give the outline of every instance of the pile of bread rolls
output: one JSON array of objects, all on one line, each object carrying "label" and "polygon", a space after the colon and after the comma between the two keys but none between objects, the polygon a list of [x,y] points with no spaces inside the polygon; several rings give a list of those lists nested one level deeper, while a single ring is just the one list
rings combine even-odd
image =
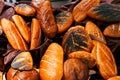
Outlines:
[{"label": "pile of bread rolls", "polygon": [[[102,32],[98,25],[91,20],[85,21],[84,24],[85,25],[79,24],[83,21],[89,16],[90,18],[94,20],[94,19],[99,21],[99,18],[94,12],[94,8],[103,6],[105,5],[101,5],[100,0],[82,0],[77,4],[75,6],[72,11],[72,12],[65,10],[59,9],[56,14],[53,10],[51,0],[32,0],[29,4],[21,3],[16,4],[14,7],[15,13],[12,17],[12,19],[9,19],[4,17],[0,19],[0,25],[2,29],[1,29],[11,47],[15,50],[20,50],[21,52],[13,58],[13,59],[10,64],[10,68],[8,70],[5,75],[5,79],[8,80],[91,80],[90,76],[93,74],[90,71],[91,69],[95,71],[95,73],[98,72],[102,79],[107,80],[119,79],[116,62],[113,54],[111,50],[107,45],[107,40],[106,42],[105,36],[113,36],[120,37],[120,35],[115,35],[118,33],[112,34],[114,33],[114,29],[118,31],[119,34],[119,32],[118,23],[107,26],[109,27],[113,26],[112,27],[107,29],[106,25],[106,29]],[[34,50],[36,49],[43,44],[43,43],[42,39],[46,38],[46,37],[52,40],[53,40],[47,48],[43,54],[39,62],[38,67],[35,67],[35,62],[34,64],[32,53],[31,55],[30,50]],[[100,21],[101,20],[109,22],[106,18],[101,19],[101,15],[100,17]],[[26,20],[27,18],[30,19],[28,24]],[[112,31],[111,35],[108,34],[111,34],[107,32],[110,30]],[[98,71],[94,70],[94,68],[98,68]],[[108,7],[110,6],[111,7],[113,5],[108,5]],[[118,17],[117,20],[115,21],[118,21]],[[92,13],[92,18],[91,16]],[[58,40],[55,39],[60,39]]]}]

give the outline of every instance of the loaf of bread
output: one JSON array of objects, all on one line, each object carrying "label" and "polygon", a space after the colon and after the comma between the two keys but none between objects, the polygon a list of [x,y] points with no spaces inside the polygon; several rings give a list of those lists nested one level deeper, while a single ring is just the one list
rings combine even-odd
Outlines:
[{"label": "loaf of bread", "polygon": [[47,49],[40,62],[40,76],[41,80],[61,80],[63,75],[63,53],[64,55],[62,47],[58,44],[56,43],[51,43]]}]

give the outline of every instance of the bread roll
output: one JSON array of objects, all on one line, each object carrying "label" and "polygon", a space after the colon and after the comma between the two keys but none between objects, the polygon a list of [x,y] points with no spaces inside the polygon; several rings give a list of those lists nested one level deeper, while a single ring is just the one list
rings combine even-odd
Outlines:
[{"label": "bread roll", "polygon": [[75,58],[79,59],[86,64],[89,68],[93,68],[96,64],[96,60],[92,54],[91,56],[91,53],[84,51],[76,51],[71,53],[67,56],[70,58]]},{"label": "bread roll", "polygon": [[16,13],[26,16],[33,16],[35,14],[36,10],[31,6],[30,5],[21,3],[22,4],[19,4],[14,7],[14,9],[16,12]]},{"label": "bread roll", "polygon": [[37,19],[35,18],[32,19],[31,30],[31,37],[30,50],[35,48],[39,46],[41,42],[41,28],[39,23]]},{"label": "bread roll", "polygon": [[[31,70],[33,67],[33,60],[30,52],[22,52],[18,54],[13,60],[11,64],[11,67],[15,69],[22,70]],[[27,56],[27,57],[26,58],[26,56]]]},{"label": "bread roll", "polygon": [[103,34],[106,36],[115,38],[120,37],[120,23],[116,23],[109,25],[104,29]]},{"label": "bread roll", "polygon": [[104,79],[105,80],[109,79],[111,77],[117,76],[118,73],[117,68],[116,62],[112,52],[111,51],[108,46],[98,41],[95,41],[92,43],[96,44],[92,50],[92,54],[96,59],[97,63],[97,67],[101,75]]},{"label": "bread roll", "polygon": [[92,21],[88,21],[86,24],[85,29],[87,31],[91,38],[102,42],[106,44],[106,41],[104,36],[102,32],[98,26],[94,23]]},{"label": "bread roll", "polygon": [[26,41],[27,42],[29,43],[30,41],[30,30],[26,23],[22,17],[18,15],[14,15],[13,17],[12,15],[12,18],[18,29],[20,33]]},{"label": "bread roll", "polygon": [[74,19],[76,22],[79,22],[83,20],[87,17],[87,11],[91,8],[95,6],[99,5],[100,1],[101,0],[81,0],[74,8],[72,12]]},{"label": "bread roll", "polygon": [[87,65],[82,62],[80,61],[82,60],[80,60],[76,58],[77,59],[67,59],[64,63],[64,76],[65,80],[88,80],[89,75],[89,71]]},{"label": "bread roll", "polygon": [[62,11],[55,16],[58,29],[58,33],[62,33],[68,29],[71,25],[73,21],[73,18],[71,12],[66,11]]},{"label": "bread roll", "polygon": [[7,80],[40,80],[40,77],[38,72],[34,69],[26,71],[21,71],[11,68],[10,68],[7,73]]},{"label": "bread roll", "polygon": [[62,42],[62,46],[64,50],[65,54],[67,54],[67,55],[71,53],[71,52],[78,51],[82,51],[82,50],[90,52],[90,51],[92,47],[92,42],[89,35],[83,26],[78,25],[73,27],[72,27],[68,29],[68,31],[64,34]]},{"label": "bread roll", "polygon": [[37,17],[41,25],[42,30],[44,34],[50,38],[51,38],[55,37],[57,33],[57,28],[58,30],[55,20],[54,15],[53,15],[51,2],[48,0],[40,0],[40,4],[38,9],[37,10]]},{"label": "bread roll", "polygon": [[61,46],[59,44],[55,43],[51,43],[47,49],[40,62],[40,76],[41,80],[61,80],[63,75],[63,50]]}]

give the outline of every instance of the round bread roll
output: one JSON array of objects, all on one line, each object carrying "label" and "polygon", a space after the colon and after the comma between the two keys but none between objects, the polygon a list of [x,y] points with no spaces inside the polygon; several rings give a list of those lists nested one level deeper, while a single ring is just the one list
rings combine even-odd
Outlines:
[{"label": "round bread roll", "polygon": [[21,71],[11,68],[10,68],[7,73],[7,80],[40,80],[39,74],[38,71],[37,71],[34,69],[27,71]]}]

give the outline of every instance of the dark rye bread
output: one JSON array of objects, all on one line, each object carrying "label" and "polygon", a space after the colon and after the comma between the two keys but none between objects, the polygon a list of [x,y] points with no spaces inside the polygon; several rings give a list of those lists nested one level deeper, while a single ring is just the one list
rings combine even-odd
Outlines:
[{"label": "dark rye bread", "polygon": [[83,26],[73,26],[75,27],[71,27],[65,34],[63,38],[62,44],[65,54],[68,54],[72,52],[77,51],[84,50],[89,52],[91,49],[92,45],[91,40],[87,32],[84,28]]}]

